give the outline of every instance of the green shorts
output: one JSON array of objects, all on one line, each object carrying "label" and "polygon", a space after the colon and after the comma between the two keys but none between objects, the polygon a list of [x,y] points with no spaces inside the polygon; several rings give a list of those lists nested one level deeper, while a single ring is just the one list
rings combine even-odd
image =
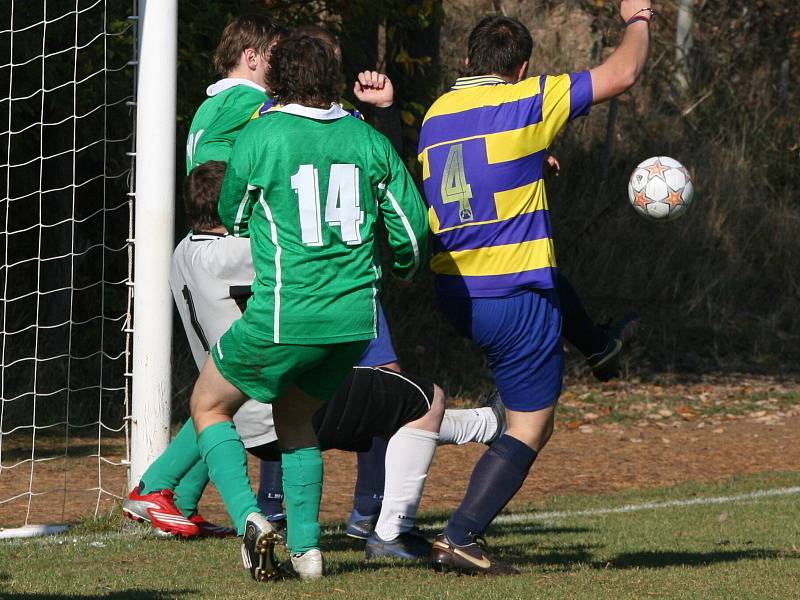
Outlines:
[{"label": "green shorts", "polygon": [[365,340],[335,344],[305,345],[277,344],[259,339],[250,334],[242,320],[237,320],[211,349],[211,355],[222,376],[246,395],[263,403],[270,403],[284,396],[292,385],[296,385],[306,393],[322,401],[329,400],[368,346],[370,340]]}]

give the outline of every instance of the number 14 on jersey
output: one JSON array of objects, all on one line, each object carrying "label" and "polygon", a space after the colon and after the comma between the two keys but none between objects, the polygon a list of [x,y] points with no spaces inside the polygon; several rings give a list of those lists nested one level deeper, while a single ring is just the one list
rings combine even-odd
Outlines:
[{"label": "number 14 on jersey", "polygon": [[[342,241],[349,245],[362,244],[360,227],[364,220],[364,214],[360,207],[359,186],[359,169],[353,164],[331,164],[325,206],[325,221],[328,226],[336,226],[340,228]],[[292,188],[298,195],[301,236],[303,243],[308,246],[323,246],[322,226],[318,171],[313,164],[302,164],[290,180]]]}]

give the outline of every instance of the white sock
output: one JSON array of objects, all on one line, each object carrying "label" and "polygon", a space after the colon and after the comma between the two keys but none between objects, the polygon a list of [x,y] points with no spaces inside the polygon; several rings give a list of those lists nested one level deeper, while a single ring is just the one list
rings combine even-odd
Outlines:
[{"label": "white sock", "polygon": [[462,445],[471,442],[484,443],[492,439],[496,432],[498,425],[496,416],[490,407],[484,407],[473,409],[446,409],[440,430],[439,445],[452,444]]},{"label": "white sock", "polygon": [[384,541],[391,541],[397,538],[402,532],[410,530],[415,524],[416,515],[421,499],[430,464],[434,455],[439,434],[415,428],[402,427],[389,440],[385,458],[386,469],[384,495],[381,511],[374,531]]}]

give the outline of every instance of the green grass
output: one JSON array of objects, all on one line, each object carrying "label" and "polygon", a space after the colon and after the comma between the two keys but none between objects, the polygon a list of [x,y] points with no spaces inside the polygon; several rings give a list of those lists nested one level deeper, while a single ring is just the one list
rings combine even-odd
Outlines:
[{"label": "green grass", "polygon": [[[719,504],[667,508],[598,516],[574,516],[545,520],[535,517],[543,511],[571,511],[623,506],[628,504],[735,495],[757,490],[800,485],[800,473],[737,477],[715,485],[688,484],[662,490],[599,496],[554,497],[547,500],[520,522],[496,524],[489,533],[489,540],[502,556],[514,559],[524,572],[519,577],[491,578],[439,575],[424,567],[363,561],[360,543],[334,531],[324,539],[329,576],[321,582],[307,583],[292,581],[261,585],[253,583],[239,565],[238,540],[184,542],[155,540],[145,528],[122,526],[116,517],[82,523],[65,536],[0,542],[0,595],[1,599],[108,598],[158,599],[233,598],[454,598],[461,599],[572,598],[612,599],[669,598],[796,598],[800,596],[800,495],[794,494]],[[444,515],[427,515],[421,525],[435,526]]]}]

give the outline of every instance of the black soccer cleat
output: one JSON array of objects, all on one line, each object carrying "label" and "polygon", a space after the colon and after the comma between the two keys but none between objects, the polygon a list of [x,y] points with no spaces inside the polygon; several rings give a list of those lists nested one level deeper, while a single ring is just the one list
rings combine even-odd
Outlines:
[{"label": "black soccer cleat", "polygon": [[603,382],[620,377],[620,354],[625,344],[629,343],[636,334],[640,321],[638,313],[632,312],[626,314],[619,322],[599,327],[609,339],[603,351],[594,354],[586,357],[587,364],[596,378]]},{"label": "black soccer cleat", "polygon": [[433,568],[437,571],[442,573],[453,572],[476,575],[515,575],[521,572],[511,565],[500,561],[488,548],[484,539],[477,535],[472,543],[465,545],[456,545],[449,540],[445,533],[440,533],[434,540],[431,553],[431,560]]},{"label": "black soccer cleat", "polygon": [[345,530],[346,535],[352,538],[366,540],[372,535],[378,520],[379,514],[369,515],[362,515],[357,509],[353,508]]},{"label": "black soccer cleat", "polygon": [[272,524],[262,514],[254,512],[247,516],[245,533],[242,542],[241,550],[244,567],[248,569],[254,581],[262,582],[279,579],[281,575],[274,552],[274,547],[280,540]]},{"label": "black soccer cleat", "polygon": [[374,532],[367,540],[365,548],[365,555],[366,559],[379,558],[390,558],[411,561],[427,560],[430,556],[431,550],[431,545],[418,528],[414,526],[412,530],[401,532],[398,537],[390,541],[384,540]]}]

